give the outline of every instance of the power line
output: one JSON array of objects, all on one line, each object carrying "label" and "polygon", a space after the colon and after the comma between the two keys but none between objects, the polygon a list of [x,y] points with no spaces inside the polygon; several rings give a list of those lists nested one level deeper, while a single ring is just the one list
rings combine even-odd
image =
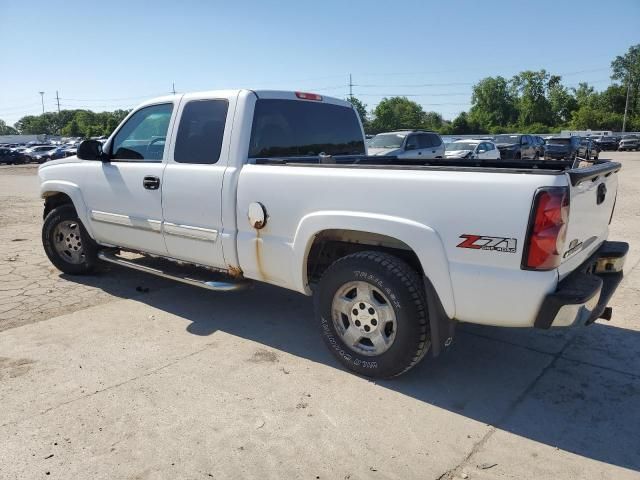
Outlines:
[{"label": "power line", "polygon": [[396,96],[415,97],[437,97],[460,96],[469,96],[472,94],[469,92],[463,92],[441,93],[377,93],[367,92],[354,95],[357,96],[371,96],[392,97]]}]

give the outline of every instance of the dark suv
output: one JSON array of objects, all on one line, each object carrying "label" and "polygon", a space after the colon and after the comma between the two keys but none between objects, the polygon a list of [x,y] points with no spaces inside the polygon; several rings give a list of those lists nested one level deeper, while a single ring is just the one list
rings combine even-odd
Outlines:
[{"label": "dark suv", "polygon": [[602,151],[608,151],[613,150],[613,151],[617,150],[618,146],[618,142],[616,138],[612,136],[599,136],[601,137],[596,137],[592,139],[595,144]]},{"label": "dark suv", "polygon": [[26,156],[21,153],[8,148],[0,148],[0,164],[24,164],[27,160]]},{"label": "dark suv", "polygon": [[598,158],[598,150],[592,143],[590,139],[577,136],[569,137],[552,137],[547,139],[544,158],[548,160],[557,160],[568,159],[572,160],[577,157],[585,159]]},{"label": "dark suv", "polygon": [[494,142],[499,150],[501,155],[501,159],[540,159],[540,147],[533,135],[513,134],[496,135]]}]

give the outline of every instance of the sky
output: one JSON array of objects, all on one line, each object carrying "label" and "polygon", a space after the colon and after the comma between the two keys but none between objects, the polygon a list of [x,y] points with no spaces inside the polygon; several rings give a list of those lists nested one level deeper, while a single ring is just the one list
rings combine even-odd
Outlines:
[{"label": "sky", "polygon": [[113,0],[108,1],[0,0],[0,118],[13,125],[23,115],[42,113],[40,91],[44,92],[45,111],[55,111],[57,90],[61,109],[84,108],[100,111],[132,107],[146,99],[176,91],[180,92],[232,88],[300,90],[344,98],[349,94],[349,74],[352,78],[353,92],[371,110],[383,98],[402,94],[450,120],[470,106],[472,84],[487,76],[511,76],[520,71],[542,69],[561,76],[568,87],[586,81],[601,91],[609,85],[610,61],[640,41],[640,0],[582,1],[558,0],[516,1],[470,0],[377,2],[370,0],[277,1]]}]

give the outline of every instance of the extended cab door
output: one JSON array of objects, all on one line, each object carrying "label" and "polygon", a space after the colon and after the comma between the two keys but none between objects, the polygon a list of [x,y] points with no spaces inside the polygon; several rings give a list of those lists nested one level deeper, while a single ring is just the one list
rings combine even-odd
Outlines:
[{"label": "extended cab door", "polygon": [[143,106],[130,116],[105,146],[105,153],[110,157],[108,162],[88,162],[82,193],[88,209],[88,216],[97,242],[158,254],[166,254],[166,249],[161,231],[162,212],[161,198],[166,138],[172,121],[174,106],[172,101]]},{"label": "extended cab door", "polygon": [[168,255],[173,258],[213,267],[226,268],[222,246],[223,227],[222,218],[222,190],[224,174],[228,164],[230,138],[237,93],[227,95],[216,91],[215,96],[199,94],[185,95],[181,101],[174,137],[171,143],[168,163],[165,170],[162,193],[163,229]]}]

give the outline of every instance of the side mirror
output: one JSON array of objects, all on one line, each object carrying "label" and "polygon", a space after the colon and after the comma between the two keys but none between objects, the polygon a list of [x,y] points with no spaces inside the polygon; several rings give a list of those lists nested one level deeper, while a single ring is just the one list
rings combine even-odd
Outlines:
[{"label": "side mirror", "polygon": [[98,141],[94,140],[86,140],[81,142],[77,150],[77,157],[83,160],[102,161],[106,161],[107,158],[102,149],[102,143]]},{"label": "side mirror", "polygon": [[481,149],[477,150],[477,153],[482,154],[480,153],[484,153],[487,151],[484,149]]},{"label": "side mirror", "polygon": [[405,149],[406,151],[415,150],[418,148],[417,144],[409,144],[409,143],[405,145]]}]

